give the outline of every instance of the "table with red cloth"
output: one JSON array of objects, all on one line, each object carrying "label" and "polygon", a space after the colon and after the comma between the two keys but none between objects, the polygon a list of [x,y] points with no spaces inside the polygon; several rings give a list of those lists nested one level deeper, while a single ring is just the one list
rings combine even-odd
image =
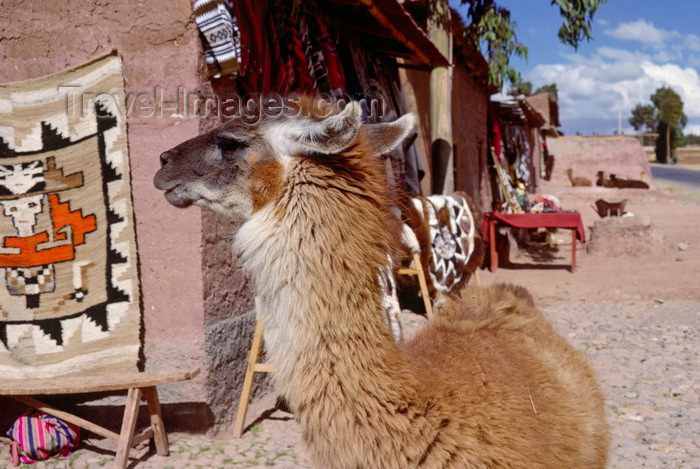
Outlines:
[{"label": "table with red cloth", "polygon": [[536,228],[555,228],[568,229],[572,230],[572,249],[571,270],[575,270],[576,246],[577,239],[585,244],[585,231],[580,213],[578,212],[553,212],[509,214],[494,212],[488,212],[484,214],[482,226],[482,235],[485,242],[489,244],[491,271],[498,269],[498,255],[496,249],[495,236],[495,229],[498,224],[514,227],[531,229]]}]

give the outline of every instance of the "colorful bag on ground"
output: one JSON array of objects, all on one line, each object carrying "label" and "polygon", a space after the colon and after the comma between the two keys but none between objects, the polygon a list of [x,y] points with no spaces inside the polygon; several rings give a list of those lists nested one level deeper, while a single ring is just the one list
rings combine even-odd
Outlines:
[{"label": "colorful bag on ground", "polygon": [[8,431],[8,435],[12,440],[12,457],[14,465],[19,465],[20,460],[25,463],[30,463],[55,457],[65,457],[70,455],[71,451],[79,446],[80,432],[77,426],[64,422],[56,417],[30,408],[17,419]]}]

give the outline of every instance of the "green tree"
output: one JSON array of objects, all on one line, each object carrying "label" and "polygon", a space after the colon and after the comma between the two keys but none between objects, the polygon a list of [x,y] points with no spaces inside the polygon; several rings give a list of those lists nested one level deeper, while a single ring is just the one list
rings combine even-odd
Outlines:
[{"label": "green tree", "polygon": [[[643,104],[639,103],[631,112],[632,116],[628,120],[629,122],[637,132],[654,132],[657,128],[657,111],[654,105],[650,104]],[[654,140],[648,136],[644,136],[642,139],[642,145],[649,145],[653,144]]]},{"label": "green tree", "polygon": [[[465,37],[469,39],[476,48],[484,53],[489,63],[489,80],[491,84],[501,88],[505,79],[515,86],[521,80],[521,76],[510,64],[510,57],[514,55],[527,59],[528,48],[518,41],[516,33],[517,23],[511,20],[509,10],[497,4],[496,0],[461,0],[463,5],[468,5],[467,17],[470,23],[464,30]],[[557,33],[560,41],[577,49],[582,40],[591,40],[592,23],[594,15],[597,10],[607,0],[550,0],[551,4],[559,7],[562,24]]]},{"label": "green tree", "polygon": [[508,94],[510,96],[516,97],[520,95],[528,96],[532,94],[533,86],[531,82],[525,81],[521,81],[509,89]]},{"label": "green tree", "polygon": [[518,97],[516,96],[523,95],[528,96],[544,92],[548,92],[556,98],[558,97],[558,91],[556,83],[548,84],[539,87],[533,91],[533,86],[531,82],[527,81],[521,81],[509,88],[508,93],[509,96]]},{"label": "green tree", "polygon": [[655,93],[651,96],[651,100],[656,108],[656,117],[658,121],[658,125],[659,139],[657,139],[656,152],[657,161],[661,163],[667,163],[671,161],[673,157],[673,152],[683,139],[682,128],[687,124],[687,117],[683,112],[683,103],[680,97],[673,89],[665,86],[657,89]]},{"label": "green tree", "polygon": [[557,88],[557,84],[555,83],[551,83],[547,85],[543,85],[536,89],[534,94],[547,92],[548,93],[549,93],[550,98],[554,97],[555,101],[559,99],[559,91]]},{"label": "green tree", "polygon": [[656,109],[654,105],[650,104],[644,105],[640,103],[631,111],[632,116],[628,120],[636,131],[651,132],[655,130],[657,124]]}]

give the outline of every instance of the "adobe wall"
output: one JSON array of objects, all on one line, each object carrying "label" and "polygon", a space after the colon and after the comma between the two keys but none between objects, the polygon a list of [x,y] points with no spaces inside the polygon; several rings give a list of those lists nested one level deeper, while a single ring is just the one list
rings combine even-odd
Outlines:
[{"label": "adobe wall", "polygon": [[[454,67],[453,72],[452,122],[453,144],[456,151],[455,159],[456,171],[455,189],[470,194],[481,213],[490,210],[492,198],[489,178],[488,161],[488,106],[489,94],[461,67]],[[430,72],[399,68],[399,75],[410,111],[416,113],[419,119],[417,144],[427,172],[421,183],[424,196],[432,194],[430,144]]]},{"label": "adobe wall", "polygon": [[[191,2],[187,0],[155,0],[147,3],[82,1],[38,2],[6,0],[0,9],[0,82],[17,81],[53,73],[79,64],[117,47],[123,59],[127,93],[161,93],[165,100],[174,100],[179,87],[193,91],[198,89],[201,51],[200,41],[191,14]],[[167,112],[162,117],[130,115],[127,120],[133,196],[142,285],[142,297],[145,333],[144,350],[146,370],[204,364],[204,317],[202,269],[201,213],[199,209],[179,210],[169,205],[153,186],[152,179],[159,166],[159,154],[175,144],[198,134],[200,125],[199,117],[174,118]],[[160,389],[162,402],[180,402],[205,401],[206,395],[204,373],[191,383],[165,386]]]},{"label": "adobe wall", "polygon": [[415,143],[423,163],[426,173],[421,182],[421,191],[424,196],[432,194],[432,173],[430,115],[430,72],[399,67],[398,71],[400,83],[406,99],[409,110],[418,117],[417,129],[418,133]]},{"label": "adobe wall", "polygon": [[490,98],[485,89],[469,76],[465,67],[455,67],[453,71],[453,100],[452,107],[453,143],[456,150],[455,160],[456,170],[455,189],[465,192],[471,196],[480,213],[491,210],[492,197],[489,177],[488,158],[489,145],[488,140],[488,103]]}]

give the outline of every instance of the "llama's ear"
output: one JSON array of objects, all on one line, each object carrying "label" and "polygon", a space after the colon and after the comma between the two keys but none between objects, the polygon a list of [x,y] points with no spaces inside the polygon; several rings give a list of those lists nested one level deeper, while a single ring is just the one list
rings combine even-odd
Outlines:
[{"label": "llama's ear", "polygon": [[416,133],[415,124],[416,126],[416,119],[414,114],[409,113],[394,121],[389,123],[372,124],[364,126],[365,136],[365,142],[369,149],[373,154],[380,155],[388,153],[398,146],[408,138],[415,137]]},{"label": "llama's ear", "polygon": [[339,113],[326,118],[313,124],[309,127],[305,129],[299,137],[298,142],[302,147],[315,153],[330,154],[335,154],[341,152],[349,147],[355,139],[361,126],[361,119],[359,106],[356,102],[351,102]]}]

